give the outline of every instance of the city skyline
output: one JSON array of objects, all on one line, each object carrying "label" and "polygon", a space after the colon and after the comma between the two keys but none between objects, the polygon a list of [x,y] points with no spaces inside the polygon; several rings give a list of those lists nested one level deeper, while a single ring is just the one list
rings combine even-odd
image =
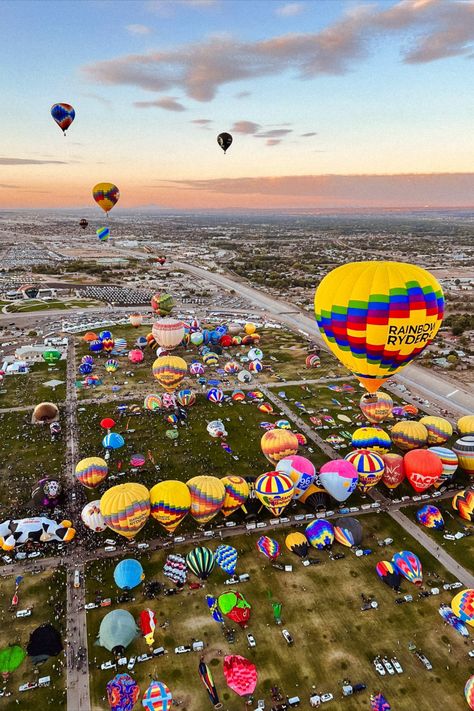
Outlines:
[{"label": "city skyline", "polygon": [[[0,53],[6,70],[2,83],[6,109],[0,119],[2,133],[0,207],[92,207],[92,185],[110,180],[121,188],[121,199],[116,209],[153,205],[166,208],[323,208],[472,207],[474,140],[470,126],[474,100],[468,90],[473,54],[474,3],[461,1],[417,0],[364,4],[357,2],[243,2],[208,0],[121,2],[25,2],[4,2],[0,9],[4,35]],[[49,113],[52,103],[71,102],[77,117],[64,139]],[[216,134],[230,130],[235,141],[225,157],[216,143]]]}]

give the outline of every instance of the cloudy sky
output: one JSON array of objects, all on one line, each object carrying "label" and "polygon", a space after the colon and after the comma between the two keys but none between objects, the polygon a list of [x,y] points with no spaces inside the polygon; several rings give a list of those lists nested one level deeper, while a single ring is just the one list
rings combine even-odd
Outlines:
[{"label": "cloudy sky", "polygon": [[[0,49],[2,110],[0,114],[0,206],[91,206],[91,187],[102,180],[118,184],[122,197],[116,209],[150,205],[181,208],[472,206],[474,202],[474,90],[474,2],[470,0],[385,0],[380,2],[325,0],[282,1],[276,0],[79,0],[4,0],[0,4]],[[65,139],[49,114],[53,102],[69,102],[76,108],[76,118]],[[235,141],[225,157],[215,140],[217,133],[230,130]]]}]

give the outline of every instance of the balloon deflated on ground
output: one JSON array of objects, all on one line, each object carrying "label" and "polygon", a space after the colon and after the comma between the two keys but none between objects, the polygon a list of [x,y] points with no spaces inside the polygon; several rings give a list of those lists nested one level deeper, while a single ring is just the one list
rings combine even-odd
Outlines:
[{"label": "balloon deflated on ground", "polygon": [[132,711],[140,695],[140,688],[135,680],[128,673],[119,673],[106,684],[107,698],[111,711]]},{"label": "balloon deflated on ground", "polygon": [[469,521],[474,521],[474,487],[460,492],[454,496],[452,503],[452,507],[459,515],[463,519]]}]

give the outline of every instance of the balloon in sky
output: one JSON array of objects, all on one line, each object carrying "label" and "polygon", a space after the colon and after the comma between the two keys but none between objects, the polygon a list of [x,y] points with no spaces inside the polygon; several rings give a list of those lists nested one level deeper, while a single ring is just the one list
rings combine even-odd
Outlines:
[{"label": "balloon in sky", "polygon": [[413,449],[405,454],[404,459],[404,465],[407,478],[413,488],[417,492],[423,492],[431,486],[440,478],[443,467],[440,458],[435,454],[429,450],[419,449]]},{"label": "balloon in sky", "polygon": [[191,516],[201,525],[210,521],[221,509],[223,505],[225,497],[225,487],[221,480],[214,476],[200,475],[190,479],[187,483],[191,496]]},{"label": "balloon in sky", "polygon": [[426,427],[428,433],[428,437],[427,439],[428,445],[442,445],[453,435],[453,428],[450,422],[444,418],[435,416],[424,416],[418,421]]},{"label": "balloon in sky", "polygon": [[400,587],[401,581],[401,577],[400,573],[396,567],[392,562],[386,561],[379,561],[376,566],[376,570],[377,574],[382,581],[390,587],[397,591]]},{"label": "balloon in sky", "polygon": [[286,474],[293,482],[295,487],[293,497],[297,501],[312,483],[316,473],[315,468],[311,461],[304,457],[299,455],[291,455],[280,460],[276,466],[276,471]]},{"label": "balloon in sky", "polygon": [[103,182],[95,185],[92,191],[92,194],[95,201],[107,214],[115,205],[118,202],[120,195],[119,189],[113,183]]},{"label": "balloon in sky", "polygon": [[465,589],[455,595],[451,602],[451,607],[454,613],[464,622],[469,625],[474,627],[474,589]]},{"label": "balloon in sky", "polygon": [[285,539],[285,544],[288,550],[289,550],[298,556],[302,558],[306,557],[308,553],[309,546],[307,537],[302,533],[298,532],[292,532],[287,535]]},{"label": "balloon in sky", "polygon": [[176,356],[159,356],[154,362],[152,368],[154,376],[163,388],[168,392],[172,392],[178,388],[185,376],[187,371],[187,363],[183,358]]},{"label": "balloon in sky", "polygon": [[298,449],[298,441],[294,433],[287,430],[277,429],[266,431],[261,439],[261,448],[264,455],[272,464],[276,465],[283,458],[296,454]]},{"label": "balloon in sky", "polygon": [[236,693],[240,696],[250,695],[254,692],[257,682],[257,672],[255,664],[240,655],[229,655],[224,657],[223,670],[227,685]]},{"label": "balloon in sky", "polygon": [[337,518],[334,524],[334,534],[336,541],[348,547],[358,546],[361,543],[363,535],[363,530],[361,524],[357,519],[350,517]]},{"label": "balloon in sky", "polygon": [[128,538],[133,538],[143,527],[146,523],[150,514],[150,501],[148,489],[142,484],[131,482],[114,486],[106,491],[100,499],[100,508],[106,524],[114,532]]},{"label": "balloon in sky", "polygon": [[360,408],[366,419],[375,424],[377,424],[390,417],[392,412],[393,402],[392,398],[386,392],[379,391],[373,394],[367,393],[361,396],[360,403]]},{"label": "balloon in sky", "polygon": [[106,686],[107,696],[108,701],[111,711],[132,711],[132,710],[140,695],[140,689],[136,681],[128,673],[122,673],[116,675],[113,679],[108,682]]},{"label": "balloon in sky", "polygon": [[130,590],[138,586],[145,578],[142,565],[137,559],[122,559],[115,567],[113,575],[117,587],[126,590]]},{"label": "balloon in sky", "polygon": [[279,516],[290,502],[293,496],[294,490],[294,485],[290,477],[277,471],[260,475],[256,480],[254,485],[256,495],[263,505],[272,512],[275,516]]},{"label": "balloon in sky", "polygon": [[474,436],[469,435],[461,438],[456,441],[452,448],[454,453],[457,455],[459,462],[459,467],[471,476],[474,476]]},{"label": "balloon in sky", "polygon": [[339,502],[343,502],[352,494],[356,487],[358,480],[358,474],[353,464],[343,459],[336,459],[325,463],[321,468],[319,474],[319,478],[321,483],[329,494]]},{"label": "balloon in sky", "polygon": [[81,514],[81,519],[86,527],[95,532],[101,532],[107,529],[104,518],[101,513],[100,508],[100,500],[95,500],[86,504],[83,508]]},{"label": "balloon in sky", "polygon": [[153,486],[150,492],[151,516],[170,533],[172,533],[189,512],[191,505],[191,494],[186,484],[177,480],[165,480]]},{"label": "balloon in sky", "polygon": [[387,452],[391,445],[390,436],[385,431],[378,427],[361,427],[354,432],[352,436],[351,446],[356,449],[368,449],[379,453],[383,453]]},{"label": "balloon in sky", "polygon": [[146,711],[171,711],[172,707],[172,693],[165,683],[153,680],[145,692],[142,699],[142,704],[145,710]]},{"label": "balloon in sky", "polygon": [[215,552],[215,561],[228,575],[233,576],[235,572],[238,556],[237,551],[233,546],[221,544],[218,547]]},{"label": "balloon in sky", "polygon": [[243,477],[235,475],[230,475],[222,478],[221,480],[225,488],[225,496],[222,508],[222,512],[225,517],[228,517],[238,510],[246,501],[249,495],[249,486]]},{"label": "balloon in sky", "polygon": [[215,560],[213,552],[209,548],[201,546],[197,546],[186,555],[186,563],[188,567],[196,576],[202,580],[206,580],[210,575],[214,568]]},{"label": "balloon in sky", "polygon": [[385,466],[382,457],[374,452],[367,449],[358,449],[346,455],[345,459],[353,464],[357,472],[359,477],[357,485],[362,494],[366,493],[382,479]]},{"label": "balloon in sky", "polygon": [[419,422],[411,421],[403,421],[395,424],[391,431],[391,437],[392,441],[400,450],[405,451],[422,447],[427,443],[428,436],[428,432],[425,426]]},{"label": "balloon in sky", "polygon": [[394,555],[392,559],[393,563],[399,571],[408,581],[413,583],[419,587],[422,583],[422,566],[418,557],[413,553],[409,551],[402,551]]},{"label": "balloon in sky", "polygon": [[458,419],[457,424],[457,428],[461,436],[465,436],[474,435],[474,415],[466,415]]},{"label": "balloon in sky", "polygon": [[321,282],[316,291],[314,304],[316,319],[323,339],[342,364],[356,376],[369,392],[375,392],[390,377],[399,371],[423,351],[434,340],[442,321],[444,306],[444,299],[441,287],[435,278],[425,270],[417,266],[404,263],[375,261],[349,263],[332,270]]},{"label": "balloon in sky", "polygon": [[107,462],[103,459],[98,457],[90,457],[82,460],[76,465],[75,472],[75,476],[78,481],[87,488],[95,488],[101,484],[107,476],[108,472]]},{"label": "balloon in sky", "polygon": [[305,531],[307,539],[314,548],[321,549],[325,549],[330,547],[334,541],[335,534],[334,533],[334,527],[330,521],[323,519],[315,519],[308,524]]},{"label": "balloon in sky", "polygon": [[244,628],[246,627],[250,618],[251,610],[251,606],[240,592],[230,591],[220,595],[218,599],[218,604],[220,611],[230,619]]},{"label": "balloon in sky", "polygon": [[449,482],[452,478],[458,467],[458,457],[452,450],[445,447],[435,446],[428,449],[440,458],[442,465],[442,472],[440,477],[434,485],[437,489],[443,483]]},{"label": "balloon in sky", "polygon": [[97,238],[102,242],[108,241],[110,234],[110,228],[106,227],[101,227],[96,230]]},{"label": "balloon in sky", "polygon": [[444,520],[440,511],[437,507],[427,504],[418,509],[416,513],[417,522],[428,528],[433,528],[441,531],[444,527]]},{"label": "balloon in sky", "polygon": [[221,147],[225,154],[227,150],[231,145],[233,141],[233,138],[231,134],[226,132],[221,132],[217,137],[217,141],[220,147]]},{"label": "balloon in sky", "polygon": [[467,681],[464,688],[465,696],[467,702],[471,711],[474,711],[474,675],[472,675]]},{"label": "balloon in sky", "polygon": [[452,506],[462,519],[469,521],[474,521],[474,489],[470,488],[460,492],[455,495],[452,501]]},{"label": "balloon in sky", "polygon": [[75,111],[73,107],[69,104],[65,103],[56,103],[51,108],[51,115],[54,120],[63,132],[65,136],[67,130],[70,126],[74,120],[75,116]]},{"label": "balloon in sky", "polygon": [[271,560],[276,559],[280,554],[280,547],[277,541],[267,536],[261,536],[256,543],[258,550]]},{"label": "balloon in sky", "polygon": [[383,483],[390,489],[395,489],[404,480],[406,475],[405,472],[403,456],[395,453],[388,452],[381,455],[384,465],[384,471],[382,477]]},{"label": "balloon in sky", "polygon": [[174,301],[173,297],[169,294],[165,293],[156,293],[151,299],[151,306],[156,315],[164,317],[168,316],[171,312],[174,306]]},{"label": "balloon in sky", "polygon": [[181,344],[185,334],[185,330],[182,321],[172,318],[162,318],[154,323],[152,327],[152,333],[159,346],[167,350],[172,350]]}]

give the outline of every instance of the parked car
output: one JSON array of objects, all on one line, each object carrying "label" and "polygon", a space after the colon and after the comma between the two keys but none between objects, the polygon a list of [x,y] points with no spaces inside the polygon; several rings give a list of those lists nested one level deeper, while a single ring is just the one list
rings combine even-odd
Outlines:
[{"label": "parked car", "polygon": [[256,647],[256,641],[253,635],[249,633],[248,632],[247,637],[249,647]]},{"label": "parked car", "polygon": [[292,645],[294,641],[293,638],[287,629],[282,629],[281,631],[284,638],[288,644],[288,645]]}]

